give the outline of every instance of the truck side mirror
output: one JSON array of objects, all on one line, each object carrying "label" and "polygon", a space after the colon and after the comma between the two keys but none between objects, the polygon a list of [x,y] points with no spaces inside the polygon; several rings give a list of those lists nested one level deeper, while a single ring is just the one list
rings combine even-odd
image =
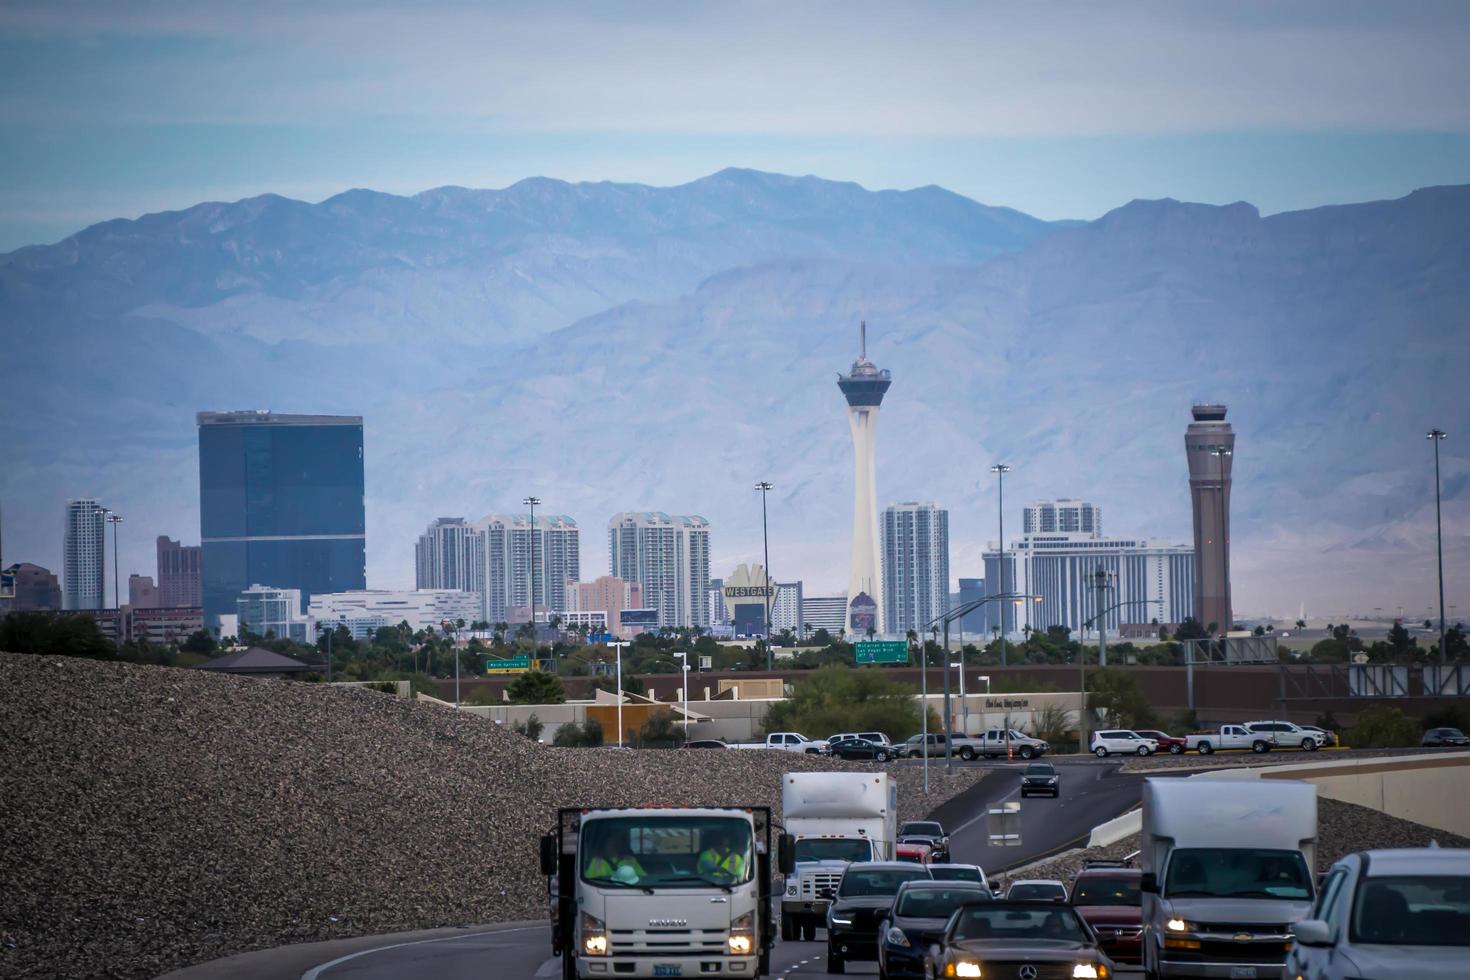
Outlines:
[{"label": "truck side mirror", "polygon": [[1141,875],[1140,888],[1141,892],[1152,894],[1158,894],[1159,891],[1157,877],[1155,873],[1149,872]]},{"label": "truck side mirror", "polygon": [[782,832],[778,839],[778,870],[783,875],[790,875],[795,870],[795,839],[790,835]]},{"label": "truck side mirror", "polygon": [[557,839],[555,835],[548,834],[540,837],[540,845],[539,850],[541,871],[543,875],[550,876],[556,875],[558,870],[558,852]]}]

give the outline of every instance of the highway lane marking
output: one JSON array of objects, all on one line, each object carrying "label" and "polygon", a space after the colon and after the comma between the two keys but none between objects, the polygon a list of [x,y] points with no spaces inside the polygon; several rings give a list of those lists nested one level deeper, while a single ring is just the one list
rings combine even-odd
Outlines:
[{"label": "highway lane marking", "polygon": [[317,980],[325,972],[346,962],[365,956],[394,949],[420,945],[454,941],[485,936],[510,934],[516,932],[544,928],[538,925],[460,934],[423,940],[392,944],[368,949],[345,955],[314,967],[302,974],[301,980]]}]

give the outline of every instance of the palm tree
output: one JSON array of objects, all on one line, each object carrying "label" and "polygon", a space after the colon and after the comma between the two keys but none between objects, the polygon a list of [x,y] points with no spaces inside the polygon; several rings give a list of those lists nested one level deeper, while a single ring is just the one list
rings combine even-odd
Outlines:
[{"label": "palm tree", "polygon": [[876,633],[876,630],[874,626],[870,625],[866,628],[866,634],[870,642]]}]

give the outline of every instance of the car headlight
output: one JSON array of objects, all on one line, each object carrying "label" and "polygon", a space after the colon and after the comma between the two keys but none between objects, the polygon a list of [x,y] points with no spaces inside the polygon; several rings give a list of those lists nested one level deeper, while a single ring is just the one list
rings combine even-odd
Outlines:
[{"label": "car headlight", "polygon": [[961,978],[982,978],[982,973],[981,967],[978,962],[970,961],[959,961],[951,965],[953,970],[953,976]]},{"label": "car headlight", "polygon": [[1073,967],[1072,977],[1078,980],[1099,980],[1099,978],[1106,975],[1106,969],[1104,966],[1100,972],[1097,965],[1089,963],[1079,963]]},{"label": "car headlight", "polygon": [[1178,932],[1185,932],[1190,930],[1190,924],[1184,920],[1177,918],[1171,918],[1167,921],[1166,926],[1169,931]]},{"label": "car headlight", "polygon": [[604,922],[584,912],[581,917],[579,947],[584,956],[608,956],[609,949],[608,937]]},{"label": "car headlight", "polygon": [[754,947],[754,916],[753,912],[747,912],[733,921],[727,943],[729,955],[742,956],[750,955]]},{"label": "car headlight", "polygon": [[888,943],[893,945],[907,948],[911,945],[904,931],[896,927],[890,927],[887,931],[885,939]]}]

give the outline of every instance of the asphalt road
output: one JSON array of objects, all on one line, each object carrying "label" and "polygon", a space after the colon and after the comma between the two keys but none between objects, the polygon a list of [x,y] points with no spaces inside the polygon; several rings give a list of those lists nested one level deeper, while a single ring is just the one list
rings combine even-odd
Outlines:
[{"label": "asphalt road", "polygon": [[[1093,827],[1138,803],[1142,774],[1118,772],[1117,766],[1083,761],[1058,764],[1063,789],[1059,799],[1028,798],[1021,805],[1021,844],[994,848],[989,844],[985,815],[990,806],[1018,798],[1022,764],[974,763],[994,771],[973,790],[942,808],[937,816],[945,822],[951,834],[952,861],[979,864],[990,875],[1082,843]],[[560,962],[550,956],[549,928],[542,926],[521,926],[506,929],[469,930],[462,934],[404,943],[385,938],[382,946],[362,950],[316,965],[302,975],[302,980],[493,980],[500,978],[559,978]],[[778,942],[772,957],[772,977],[826,977],[824,935],[814,942]],[[876,964],[850,964],[849,974],[876,974]]]}]

